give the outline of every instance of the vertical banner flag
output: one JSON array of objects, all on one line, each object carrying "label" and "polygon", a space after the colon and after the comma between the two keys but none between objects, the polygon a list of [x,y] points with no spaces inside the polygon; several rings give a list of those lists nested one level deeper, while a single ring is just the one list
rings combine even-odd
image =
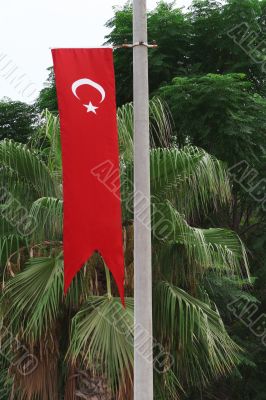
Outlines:
[{"label": "vertical banner flag", "polygon": [[64,220],[63,236],[64,244],[64,259],[65,293],[69,287],[74,276],[94,252],[98,251],[112,273],[117,284],[122,302],[124,303],[124,264],[120,188],[118,136],[117,130],[113,54],[112,48],[97,48],[93,49],[52,49],[60,118],[63,168]]}]

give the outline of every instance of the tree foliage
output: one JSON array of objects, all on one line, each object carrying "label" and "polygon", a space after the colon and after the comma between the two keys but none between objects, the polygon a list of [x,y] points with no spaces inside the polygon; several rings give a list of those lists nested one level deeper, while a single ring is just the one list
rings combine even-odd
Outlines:
[{"label": "tree foliage", "polygon": [[45,87],[41,90],[36,102],[36,105],[39,111],[43,111],[47,109],[49,111],[53,113],[53,112],[57,112],[58,108],[57,98],[56,94],[55,79],[53,67],[47,68],[49,73],[47,81],[45,83]]},{"label": "tree foliage", "polygon": [[12,101],[8,99],[3,99],[5,100],[0,101],[0,140],[3,140],[5,138],[12,139],[18,142],[25,143],[33,136],[36,126],[38,119],[36,112],[33,106],[27,104],[19,101]]},{"label": "tree foliage", "polygon": [[247,80],[245,74],[208,74],[195,77],[176,77],[170,84],[160,88],[159,93],[170,106],[175,124],[178,142],[185,143],[189,141],[213,154],[221,160],[226,161],[229,167],[242,160],[253,162],[265,154],[263,149],[266,135],[265,129],[266,123],[266,99],[256,92],[251,82]]},{"label": "tree foliage", "polygon": [[[148,26],[149,42],[155,40],[158,44],[158,50],[149,50],[149,61],[150,89],[151,93],[177,76],[192,76],[201,74],[244,73],[255,86],[260,93],[264,93],[265,87],[265,75],[262,67],[266,56],[263,45],[266,38],[264,29],[266,12],[265,1],[255,0],[230,0],[223,2],[212,0],[194,1],[188,11],[177,9],[174,2],[167,3],[163,1],[159,2],[155,10],[148,12]],[[132,99],[132,52],[119,48],[115,53],[115,65],[117,80],[117,90],[118,104],[122,104]],[[124,7],[115,9],[115,16],[105,24],[112,30],[106,37],[108,43],[117,45],[123,43],[126,38],[127,42],[132,42],[132,7],[128,2]],[[260,46],[258,51],[255,46]]]}]

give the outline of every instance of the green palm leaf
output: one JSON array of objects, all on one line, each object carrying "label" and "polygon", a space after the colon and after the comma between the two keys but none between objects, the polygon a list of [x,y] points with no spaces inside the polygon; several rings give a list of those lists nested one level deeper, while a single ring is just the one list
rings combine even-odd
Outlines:
[{"label": "green palm leaf", "polygon": [[[230,187],[228,178],[224,169],[219,162],[203,150],[188,146],[182,149],[174,148],[158,148],[150,150],[151,176],[151,184],[152,202],[162,202],[170,200],[174,206],[188,218],[193,218],[201,212],[206,212],[211,207],[217,209],[219,205],[230,203]],[[123,214],[126,220],[133,219],[133,202],[134,196],[133,173],[133,162],[128,160],[122,163],[121,172],[121,189],[123,205]]]},{"label": "green palm leaf", "polygon": [[[217,208],[218,205],[228,203],[230,199],[230,187],[228,178],[224,169],[219,162],[203,150],[190,146],[180,149],[176,148],[166,149],[155,149],[151,150],[151,189],[152,195],[162,200],[171,200],[177,209],[188,217],[193,216],[201,211],[205,211],[211,206]],[[193,196],[190,195],[193,191]]]},{"label": "green palm leaf", "polygon": [[[187,267],[191,269],[191,274],[204,273],[208,269],[213,269],[220,273],[225,272],[235,274],[241,274],[249,276],[249,271],[246,252],[242,242],[237,234],[229,230],[216,228],[208,229],[202,229],[190,226],[182,215],[174,208],[169,201],[163,204],[159,203],[154,205],[153,220],[153,237],[163,242],[158,251],[161,253],[160,259],[161,271],[165,263],[163,260],[169,259],[170,255],[175,253],[175,248],[180,249],[180,246],[185,250]],[[182,274],[184,274],[184,267],[180,262],[180,259],[175,262],[173,257],[169,265],[180,266]],[[183,264],[185,260],[181,260]],[[242,265],[244,269],[242,273]]]},{"label": "green palm leaf", "polygon": [[161,299],[156,304],[156,320],[160,321],[158,332],[161,341],[168,343],[176,360],[173,368],[181,380],[191,385],[195,385],[200,383],[207,384],[211,378],[216,378],[229,373],[235,368],[240,359],[240,349],[232,340],[227,333],[217,309],[212,307],[207,298],[202,301],[193,297],[181,289],[167,282],[160,282],[156,288],[156,296]]},{"label": "green palm leaf", "polygon": [[[79,307],[82,300],[86,299],[89,293],[88,281],[86,273],[86,269],[80,271],[74,279],[66,297],[64,297],[63,286],[64,286],[63,269],[63,262],[60,251],[61,247],[56,248],[52,246],[50,250],[54,256],[46,257],[38,257],[30,258],[26,265],[24,270],[10,279],[4,287],[2,303],[2,311],[6,318],[6,322],[16,334],[20,334],[23,338],[32,343],[41,339],[46,333],[51,331],[55,323],[64,309],[64,304],[69,307],[75,309]],[[60,253],[55,258],[54,253]]]},{"label": "green palm leaf", "polygon": [[41,338],[41,336],[52,328],[60,311],[60,307],[63,297],[63,273],[62,262],[61,258],[43,257],[41,258],[31,258],[28,262],[25,269],[7,282],[3,294],[3,302],[4,312],[14,332],[22,332],[23,337],[33,342]]},{"label": "green palm leaf", "polygon": [[1,271],[0,275],[1,275],[5,272],[5,268],[8,261],[12,255],[17,256],[18,259],[20,256],[19,251],[21,247],[26,246],[27,241],[23,237],[16,234],[8,234],[6,235],[0,235],[0,261]]},{"label": "green palm leaf", "polygon": [[30,213],[34,219],[37,223],[37,227],[33,234],[35,241],[39,241],[48,240],[55,241],[62,240],[63,209],[63,201],[56,198],[48,197],[42,197],[37,200],[33,203],[31,208]]},{"label": "green palm leaf", "polygon": [[[150,134],[151,146],[154,147],[158,145],[162,147],[168,147],[171,139],[172,123],[172,119],[167,106],[161,99],[155,97],[150,100]],[[133,161],[133,106],[132,102],[124,105],[117,110],[117,115],[119,136],[120,154],[123,161]]]},{"label": "green palm leaf", "polygon": [[72,323],[71,340],[69,354],[72,359],[77,360],[82,354],[82,359],[90,369],[97,371],[97,369],[107,376],[112,385],[113,389],[117,388],[118,380],[121,386],[126,384],[126,378],[132,379],[133,353],[133,299],[129,298],[126,299],[126,309],[124,309],[119,298],[97,297],[90,297],[79,312],[75,316]]},{"label": "green palm leaf", "polygon": [[15,173],[18,178],[31,184],[35,191],[41,196],[45,194],[51,196],[55,196],[56,192],[54,182],[47,166],[38,158],[37,154],[33,153],[27,146],[14,142],[11,140],[4,140],[0,142],[0,163],[11,170],[13,174]]}]

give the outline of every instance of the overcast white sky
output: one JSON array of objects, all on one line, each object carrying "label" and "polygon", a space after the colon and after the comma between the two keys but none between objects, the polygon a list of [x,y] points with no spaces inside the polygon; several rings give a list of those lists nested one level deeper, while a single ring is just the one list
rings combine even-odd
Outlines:
[{"label": "overcast white sky", "polygon": [[[43,87],[43,83],[47,77],[47,67],[52,65],[50,47],[87,47],[100,46],[104,41],[104,37],[107,31],[103,24],[113,15],[112,6],[125,4],[125,0],[9,0],[1,2],[0,11],[0,36],[1,40],[0,51],[0,99],[5,96],[14,99],[30,102],[38,91]],[[16,75],[20,76],[25,73],[24,81],[32,85],[24,95],[19,94],[19,90],[14,88],[14,84],[10,83],[11,79],[4,78],[3,68],[10,61],[10,66],[17,66]],[[192,0],[177,0],[177,6],[188,6]],[[147,0],[149,10],[153,8],[158,0]]]}]

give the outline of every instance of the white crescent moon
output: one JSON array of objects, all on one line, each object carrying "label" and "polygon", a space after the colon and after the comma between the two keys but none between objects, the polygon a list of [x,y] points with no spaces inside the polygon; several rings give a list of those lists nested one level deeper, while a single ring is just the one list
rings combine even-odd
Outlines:
[{"label": "white crescent moon", "polygon": [[100,103],[102,103],[104,101],[105,97],[105,91],[103,87],[97,83],[87,78],[83,78],[76,81],[72,84],[72,91],[76,98],[80,99],[76,92],[79,87],[85,85],[86,85],[90,86],[94,88],[100,93],[102,98],[101,99]]}]

